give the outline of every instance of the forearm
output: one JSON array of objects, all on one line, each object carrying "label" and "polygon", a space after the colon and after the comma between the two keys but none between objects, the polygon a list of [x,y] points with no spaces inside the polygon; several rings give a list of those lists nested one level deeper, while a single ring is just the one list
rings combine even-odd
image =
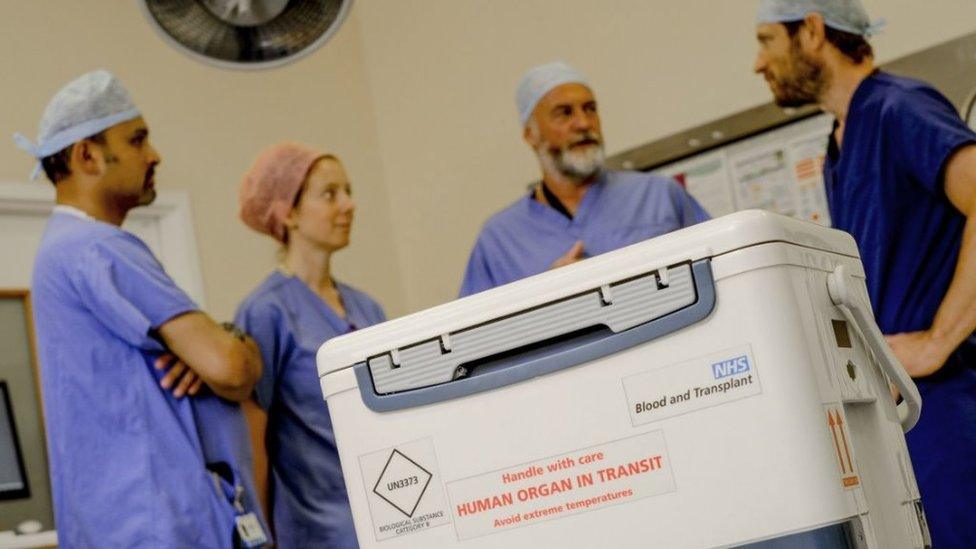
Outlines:
[{"label": "forearm", "polygon": [[216,394],[228,400],[243,403],[252,397],[253,390],[261,374],[262,368],[262,361],[259,350],[255,342],[249,337],[243,342],[232,335],[227,334],[231,341],[226,342],[227,347],[219,356],[215,356],[205,364],[210,370],[210,379],[205,381]]},{"label": "forearm", "polygon": [[267,414],[253,398],[242,402],[241,407],[247,420],[252,448],[254,477],[258,499],[268,523],[271,524],[268,483],[269,475],[269,465],[265,442],[267,422]]},{"label": "forearm", "polygon": [[929,332],[932,338],[940,342],[940,346],[948,355],[976,330],[976,213],[971,213],[968,217],[965,227],[959,256],[949,288],[941,303]]},{"label": "forearm", "polygon": [[249,338],[243,341],[223,329],[202,312],[186,314],[169,321],[158,329],[161,337],[170,350],[198,375],[218,395],[226,399],[240,402],[249,398],[261,373],[262,363],[258,346]]}]

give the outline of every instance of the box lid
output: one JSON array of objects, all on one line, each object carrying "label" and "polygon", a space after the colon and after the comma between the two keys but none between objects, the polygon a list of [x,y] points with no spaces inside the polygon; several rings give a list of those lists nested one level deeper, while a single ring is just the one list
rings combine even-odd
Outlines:
[{"label": "box lid", "polygon": [[771,242],[783,242],[852,257],[859,257],[854,239],[847,233],[764,211],[749,210],[722,217],[531,277],[328,340],[317,352],[317,366],[320,377],[365,361],[371,357],[468,328],[659,269],[679,264],[711,258],[744,248]]}]

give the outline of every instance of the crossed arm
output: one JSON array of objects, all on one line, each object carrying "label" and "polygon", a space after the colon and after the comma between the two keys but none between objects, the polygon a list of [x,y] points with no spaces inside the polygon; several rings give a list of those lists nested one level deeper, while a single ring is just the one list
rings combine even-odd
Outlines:
[{"label": "crossed arm", "polygon": [[249,337],[241,340],[225,330],[204,313],[191,312],[173,318],[161,326],[158,331],[160,337],[178,361],[174,363],[172,357],[162,357],[155,366],[161,370],[169,364],[171,368],[160,382],[164,388],[174,387],[174,395],[178,397],[188,394],[195,394],[203,382],[220,397],[240,403],[249,399],[262,370],[262,359],[256,343]]}]

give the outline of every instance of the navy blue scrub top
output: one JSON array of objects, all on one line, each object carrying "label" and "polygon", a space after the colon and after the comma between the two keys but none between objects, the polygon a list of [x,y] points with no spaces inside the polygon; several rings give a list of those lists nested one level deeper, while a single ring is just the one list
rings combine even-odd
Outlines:
[{"label": "navy blue scrub top", "polygon": [[929,329],[949,285],[958,257],[966,218],[950,203],[943,188],[943,173],[947,161],[960,147],[976,141],[976,134],[965,125],[951,103],[937,91],[923,82],[877,72],[865,80],[856,90],[849,109],[840,151],[831,136],[824,172],[829,209],[834,227],[850,233],[856,239],[866,272],[868,291],[881,332],[889,334]]},{"label": "navy blue scrub top", "polygon": [[[963,146],[976,142],[976,135],[963,122],[950,102],[926,83],[876,72],[858,87],[850,105],[840,150],[832,136],[824,171],[830,213],[835,227],[851,233],[857,242],[866,273],[866,282],[879,327],[888,334],[929,329],[952,279],[957,264],[966,218],[949,202],[944,189],[944,173],[948,160]],[[976,345],[971,338],[961,345],[936,374],[915,380],[923,400],[921,419],[906,437],[934,548],[976,547],[976,526],[964,502],[976,501]]]}]

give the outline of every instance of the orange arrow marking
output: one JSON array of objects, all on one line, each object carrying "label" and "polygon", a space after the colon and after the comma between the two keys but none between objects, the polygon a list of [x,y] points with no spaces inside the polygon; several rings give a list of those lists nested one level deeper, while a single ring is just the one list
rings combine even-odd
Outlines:
[{"label": "orange arrow marking", "polygon": [[839,439],[835,430],[836,423],[832,413],[829,409],[827,413],[828,419],[828,424],[833,440],[835,448],[841,468],[841,473],[846,473],[846,466],[841,452]]},{"label": "orange arrow marking", "polygon": [[853,473],[853,464],[846,435],[844,427],[843,419],[838,411],[837,422],[845,452],[850,468],[850,472]]}]

